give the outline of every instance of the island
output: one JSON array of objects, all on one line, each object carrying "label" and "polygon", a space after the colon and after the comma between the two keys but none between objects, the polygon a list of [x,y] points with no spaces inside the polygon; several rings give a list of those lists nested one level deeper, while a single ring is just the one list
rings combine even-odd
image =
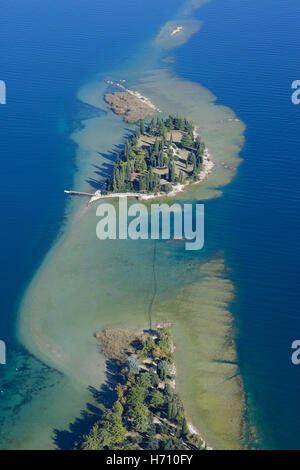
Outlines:
[{"label": "island", "polygon": [[139,194],[145,198],[168,195],[172,195],[179,191],[182,191],[185,185],[202,181],[210,172],[213,166],[207,147],[192,122],[180,116],[169,115],[166,119],[153,118],[148,126],[145,125],[144,120],[140,120],[139,128],[125,140],[125,143],[114,164],[111,176],[106,180],[100,197],[125,193],[128,195],[132,194]]},{"label": "island", "polygon": [[207,146],[199,134],[199,128],[191,121],[181,116],[170,115],[164,119],[154,116],[146,125],[144,117],[161,111],[149,99],[138,92],[127,89],[119,83],[107,80],[108,84],[120,87],[124,91],[105,94],[104,98],[114,113],[122,115],[127,122],[138,123],[137,129],[128,136],[116,157],[111,174],[95,193],[89,193],[70,190],[65,190],[65,194],[90,196],[89,205],[103,198],[120,197],[134,197],[141,199],[159,198],[173,195],[183,191],[189,185],[203,182],[215,167]]},{"label": "island", "polygon": [[112,111],[116,114],[123,115],[126,122],[130,123],[134,123],[141,119],[143,119],[154,114],[155,113],[155,109],[151,107],[148,103],[144,102],[133,94],[128,91],[123,91],[121,92],[109,93],[105,95],[105,100],[108,105]]},{"label": "island", "polygon": [[111,93],[106,93],[104,96],[104,100],[115,114],[124,116],[124,120],[129,123],[135,123],[148,117],[153,115],[157,112],[161,112],[159,108],[154,105],[149,99],[137,91],[134,91],[125,87],[119,82],[125,82],[125,80],[120,80],[117,82],[110,80],[106,80],[106,83],[122,90],[123,91],[115,91]]},{"label": "island", "polygon": [[106,357],[109,363],[113,363],[117,369],[113,376],[117,378],[114,384],[115,399],[112,407],[102,409],[101,417],[82,438],[77,447],[82,450],[202,450],[212,450],[187,420],[182,402],[175,389],[175,380],[176,368],[173,355],[175,348],[171,336],[170,330],[165,326],[158,325],[155,330],[140,332],[108,329],[94,335],[100,342],[101,351]]},{"label": "island", "polygon": [[185,28],[182,26],[177,26],[170,34],[171,37],[177,34],[183,30]]}]

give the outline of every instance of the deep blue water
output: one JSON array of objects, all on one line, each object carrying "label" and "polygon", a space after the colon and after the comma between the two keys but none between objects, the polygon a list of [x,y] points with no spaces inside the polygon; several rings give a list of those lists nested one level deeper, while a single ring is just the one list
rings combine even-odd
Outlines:
[{"label": "deep blue water", "polygon": [[[208,202],[206,212],[207,241],[210,245],[223,249],[236,289],[236,298],[232,307],[237,319],[239,330],[238,346],[241,369],[245,382],[250,408],[262,434],[264,447],[299,448],[300,423],[299,380],[300,369],[290,362],[290,343],[299,337],[298,305],[300,300],[298,286],[300,256],[298,243],[300,223],[297,207],[299,196],[298,176],[299,172],[300,139],[299,134],[300,108],[291,104],[291,81],[300,78],[300,60],[298,50],[298,25],[300,21],[300,4],[295,0],[213,0],[195,14],[205,22],[203,28],[187,44],[176,51],[176,71],[180,76],[203,83],[219,98],[219,102],[230,106],[247,125],[245,146],[242,153],[243,161],[233,182],[226,188],[222,199]],[[7,341],[10,351],[18,347],[14,340],[14,319],[17,303],[26,285],[56,236],[64,216],[64,189],[69,186],[75,169],[73,159],[74,151],[67,138],[69,127],[77,110],[76,95],[77,89],[98,71],[111,70],[132,57],[142,42],[153,37],[160,25],[172,17],[181,1],[169,0],[148,2],[112,0],[108,2],[92,0],[82,2],[71,0],[58,1],[16,0],[13,4],[6,2],[1,6],[0,29],[1,53],[0,78],[7,83],[7,106],[0,106],[1,192],[2,228],[0,235],[1,288],[0,309],[0,338]],[[10,376],[13,372],[9,362],[0,372]],[[5,412],[10,412],[8,402]]]},{"label": "deep blue water", "polygon": [[215,0],[198,11],[197,16],[204,20],[204,27],[190,42],[178,51],[177,73],[205,85],[219,98],[218,102],[232,108],[240,119],[246,123],[246,143],[241,155],[244,160],[235,179],[225,190],[222,200],[207,203],[207,242],[224,249],[226,260],[231,268],[236,291],[236,299],[233,305],[239,328],[239,359],[246,386],[251,411],[264,434],[263,441],[265,447],[300,448],[300,368],[291,364],[291,342],[300,336],[299,308],[300,302],[299,282],[300,266],[299,236],[300,232],[299,200],[300,148],[300,107],[291,103],[291,82],[300,76],[299,34],[300,4],[295,0],[233,0],[227,1]]}]

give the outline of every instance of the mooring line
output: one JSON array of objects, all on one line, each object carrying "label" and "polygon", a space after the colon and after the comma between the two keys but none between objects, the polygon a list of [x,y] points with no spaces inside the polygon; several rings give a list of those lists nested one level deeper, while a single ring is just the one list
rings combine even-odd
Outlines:
[{"label": "mooring line", "polygon": [[153,282],[153,286],[154,286],[153,290],[153,294],[148,307],[148,315],[150,331],[152,330],[152,308],[155,298],[157,294],[157,281],[155,265],[156,265],[157,245],[157,240],[154,240],[153,263],[152,261]]}]

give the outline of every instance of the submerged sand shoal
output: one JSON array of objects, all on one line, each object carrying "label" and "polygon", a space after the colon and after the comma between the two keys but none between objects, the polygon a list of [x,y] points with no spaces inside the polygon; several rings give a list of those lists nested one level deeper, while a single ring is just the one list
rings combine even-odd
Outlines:
[{"label": "submerged sand shoal", "polygon": [[[185,404],[186,410],[192,421],[203,434],[205,439],[219,449],[237,449],[243,447],[244,427],[243,415],[244,411],[244,390],[238,368],[233,331],[234,321],[229,310],[229,304],[233,300],[234,290],[233,285],[224,273],[225,266],[223,259],[217,258],[199,265],[199,272],[201,280],[158,295],[153,306],[153,321],[171,321],[173,326],[172,330],[176,346],[175,360],[178,368],[177,389]],[[157,275],[159,280],[159,265]]]}]

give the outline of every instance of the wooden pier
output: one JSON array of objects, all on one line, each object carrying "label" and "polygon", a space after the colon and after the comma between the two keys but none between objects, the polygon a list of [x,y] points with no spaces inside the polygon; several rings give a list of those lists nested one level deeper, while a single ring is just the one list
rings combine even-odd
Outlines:
[{"label": "wooden pier", "polygon": [[64,190],[64,193],[71,195],[80,195],[85,196],[92,197],[96,194],[92,193],[82,192],[70,190]]}]

